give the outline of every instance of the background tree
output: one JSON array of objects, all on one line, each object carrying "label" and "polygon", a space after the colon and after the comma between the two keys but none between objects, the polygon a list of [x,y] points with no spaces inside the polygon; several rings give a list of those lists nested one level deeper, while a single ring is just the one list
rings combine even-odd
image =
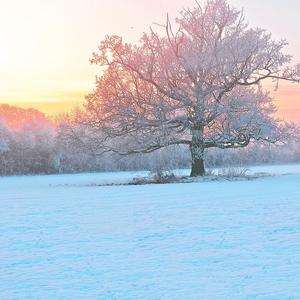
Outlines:
[{"label": "background tree", "polygon": [[[104,135],[99,135],[97,130],[93,131],[90,126],[73,125],[73,116],[64,115],[58,116],[55,120],[44,117],[37,119],[37,111],[8,106],[0,107],[0,175],[64,173],[127,170],[149,170],[155,172],[184,168],[188,168],[191,160],[189,150],[185,145],[174,145],[163,148],[148,154],[138,153],[126,156],[115,153],[107,153],[100,156],[96,155]],[[267,143],[252,143],[249,147],[237,149],[226,149],[212,148],[206,154],[205,158],[207,167],[212,168],[219,167],[239,172],[239,167],[256,164],[291,163],[300,161],[299,133],[298,138],[292,137],[286,144],[279,146]],[[127,147],[136,141],[134,135],[120,137],[120,141]],[[118,149],[123,148],[120,143]]]},{"label": "background tree", "polygon": [[9,131],[8,130],[4,124],[0,117],[0,155],[5,152],[8,151],[9,151],[10,137]]},{"label": "background tree", "polygon": [[192,176],[204,175],[204,149],[215,147],[222,148],[234,148],[247,146],[251,140],[263,140],[269,142],[275,142],[283,138],[283,124],[273,117],[275,109],[269,96],[260,87],[261,80],[272,79],[277,85],[279,80],[299,81],[300,66],[290,67],[291,56],[284,53],[283,49],[287,44],[285,40],[274,41],[266,30],[249,28],[244,19],[242,12],[232,7],[224,0],[211,0],[202,5],[197,2],[193,9],[184,9],[173,25],[167,17],[166,25],[158,25],[157,30],[151,29],[149,34],[144,34],[138,44],[123,43],[121,36],[107,36],[100,44],[98,52],[93,55],[92,62],[104,68],[103,76],[97,78],[96,89],[87,97],[86,112],[78,117],[78,121],[89,128],[96,149],[100,152],[114,151],[121,154],[146,153],[174,144],[185,144],[190,147],[192,159]]}]

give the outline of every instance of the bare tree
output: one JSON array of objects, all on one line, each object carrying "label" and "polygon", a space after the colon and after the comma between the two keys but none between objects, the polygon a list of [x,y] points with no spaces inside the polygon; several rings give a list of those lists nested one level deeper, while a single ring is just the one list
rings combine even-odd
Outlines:
[{"label": "bare tree", "polygon": [[197,3],[193,9],[184,9],[173,24],[167,16],[166,25],[157,25],[155,31],[152,27],[149,34],[144,34],[138,44],[125,44],[119,36],[107,36],[100,44],[98,52],[93,55],[92,62],[102,67],[103,75],[97,78],[96,88],[87,98],[84,113],[78,114],[77,121],[85,126],[90,147],[99,154],[110,151],[122,154],[139,153],[148,153],[170,145],[184,144],[190,147],[192,159],[191,176],[204,175],[204,157],[205,149],[214,147],[221,148],[232,148],[245,147],[252,141],[276,142],[285,138],[284,124],[274,118],[275,107],[267,93],[263,92],[260,84],[263,80],[270,79],[277,85],[279,80],[286,80],[299,83],[300,66],[291,67],[291,56],[284,53],[283,49],[287,44],[285,40],[275,41],[265,30],[249,28],[244,19],[242,12],[228,5],[227,0],[210,0],[204,5]]},{"label": "bare tree", "polygon": [[10,134],[8,130],[4,125],[4,123],[0,118],[0,154],[1,154],[9,150]]}]

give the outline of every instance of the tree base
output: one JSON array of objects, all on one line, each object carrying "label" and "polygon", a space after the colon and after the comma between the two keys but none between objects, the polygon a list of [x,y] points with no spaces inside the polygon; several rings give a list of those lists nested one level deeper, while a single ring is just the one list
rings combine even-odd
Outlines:
[{"label": "tree base", "polygon": [[193,163],[192,164],[191,174],[190,175],[191,177],[204,176],[205,172],[204,161],[203,159],[194,159]]}]

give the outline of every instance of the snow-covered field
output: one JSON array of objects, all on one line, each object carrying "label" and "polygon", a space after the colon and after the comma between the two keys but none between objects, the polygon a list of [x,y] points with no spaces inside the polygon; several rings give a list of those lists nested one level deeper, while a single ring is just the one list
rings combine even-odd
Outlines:
[{"label": "snow-covered field", "polygon": [[247,181],[220,181],[161,185],[127,186],[94,186],[97,184],[126,182],[137,173],[116,173],[15,177],[0,178],[0,299],[52,299],[249,299],[300,299],[300,165],[254,167],[251,172],[270,172],[276,176]]}]

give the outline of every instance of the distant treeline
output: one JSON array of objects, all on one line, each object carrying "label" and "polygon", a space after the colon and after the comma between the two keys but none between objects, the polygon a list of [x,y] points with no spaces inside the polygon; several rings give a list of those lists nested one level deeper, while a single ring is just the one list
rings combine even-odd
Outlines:
[{"label": "distant treeline", "polygon": [[[42,113],[34,109],[24,109],[6,105],[0,105],[0,175],[68,173],[122,170],[148,170],[152,171],[164,169],[189,168],[191,161],[189,149],[183,146],[173,146],[148,154],[138,154],[127,156],[123,156],[107,154],[100,156],[93,155],[87,151],[77,148],[65,138],[64,123],[67,117],[61,116],[55,119],[48,118]],[[255,144],[242,149],[219,150],[215,149],[209,150],[206,154],[207,167],[233,166],[231,165],[243,166],[257,164],[286,163],[300,162],[300,145],[294,142],[279,146]]]}]

